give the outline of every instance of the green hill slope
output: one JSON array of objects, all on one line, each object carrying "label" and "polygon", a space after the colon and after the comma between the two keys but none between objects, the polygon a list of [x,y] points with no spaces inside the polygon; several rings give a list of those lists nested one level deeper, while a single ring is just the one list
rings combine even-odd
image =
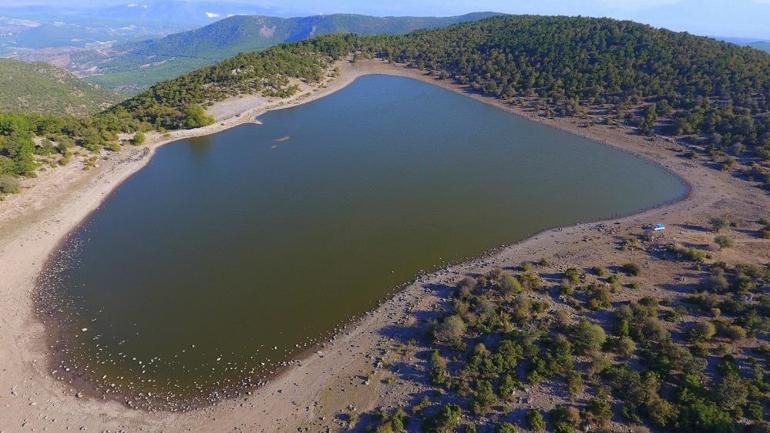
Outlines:
[{"label": "green hill slope", "polygon": [[106,55],[101,52],[86,52],[74,55],[72,67],[90,74],[95,66],[98,74],[87,79],[91,82],[112,88],[130,91],[143,88],[166,79],[170,79],[203,66],[217,62],[240,53],[264,49],[281,43],[297,41],[325,34],[343,32],[363,35],[382,34],[402,34],[418,29],[435,28],[490,17],[493,13],[476,13],[455,17],[376,17],[357,15],[334,15],[297,18],[280,18],[261,16],[234,16],[196,30],[170,35],[164,38],[120,45]]},{"label": "green hill slope", "polygon": [[0,111],[18,111],[57,114],[86,115],[106,108],[120,100],[118,96],[109,92],[82,81],[66,71],[44,63],[29,63],[6,59],[0,59]]},{"label": "green hill slope", "polygon": [[95,116],[84,119],[53,122],[39,116],[18,121],[19,127],[40,135],[69,138],[70,142],[91,150],[113,145],[119,134],[142,130],[194,128],[211,122],[202,107],[233,95],[246,94],[285,97],[296,94],[298,88],[291,84],[298,79],[310,83],[322,81],[334,61],[356,53],[357,58],[375,57],[419,68],[440,78],[453,80],[481,94],[537,111],[541,116],[590,116],[586,121],[634,126],[642,133],[675,136],[709,149],[710,155],[752,156],[756,169],[750,176],[770,187],[770,173],[766,168],[770,162],[770,54],[712,39],[658,29],[627,21],[573,17],[504,16],[402,35],[361,36],[350,34],[334,34],[276,46],[262,51],[246,53],[163,82]]},{"label": "green hill slope", "polygon": [[[245,54],[158,85],[123,104],[136,119],[169,127],[179,127],[185,106],[206,104],[236,93],[265,91],[254,83],[273,82],[282,91],[289,91],[280,84],[290,77],[312,80],[323,62],[355,51],[411,65],[470,86],[480,92],[512,102],[521,97],[540,97],[550,112],[560,115],[572,115],[592,105],[612,114],[616,121],[636,124],[645,134],[653,130],[674,135],[698,135],[718,146],[726,148],[736,144],[770,153],[770,55],[750,48],[625,21],[586,18],[506,16],[398,36],[375,36],[333,35],[298,44],[276,47],[261,53]],[[313,60],[315,68],[310,72],[297,67]],[[283,63],[285,69],[275,69],[276,57]]]}]

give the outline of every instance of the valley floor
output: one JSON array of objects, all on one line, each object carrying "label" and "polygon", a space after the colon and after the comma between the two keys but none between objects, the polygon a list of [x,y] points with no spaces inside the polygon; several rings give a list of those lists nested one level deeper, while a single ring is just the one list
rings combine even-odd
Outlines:
[{"label": "valley floor", "polygon": [[[625,128],[598,126],[582,128],[578,119],[549,120],[470,93],[450,83],[437,81],[417,71],[373,61],[340,65],[340,75],[317,89],[304,88],[301,96],[285,101],[269,101],[258,98],[224,101],[210,110],[219,116],[216,124],[201,129],[148,137],[148,146],[130,147],[102,159],[97,167],[85,172],[82,165],[76,163],[41,174],[24,192],[0,203],[0,365],[0,432],[80,431],[144,432],[264,432],[331,431],[344,430],[352,414],[413,402],[428,386],[411,373],[424,369],[425,359],[409,341],[416,318],[436,312],[447,289],[466,275],[548,258],[552,272],[563,272],[566,268],[638,262],[645,271],[639,281],[645,289],[632,295],[666,297],[664,283],[680,278],[681,268],[672,263],[653,263],[637,251],[617,249],[618,239],[642,232],[642,225],[661,222],[669,226],[663,238],[707,245],[713,236],[698,230],[712,217],[729,215],[735,221],[755,221],[770,209],[767,193],[726,173],[706,167],[703,163],[676,155],[685,149],[664,139],[646,140]],[[655,161],[688,181],[691,191],[682,201],[617,220],[548,230],[477,260],[453,266],[415,282],[320,349],[248,395],[189,413],[139,412],[115,402],[78,398],[75,387],[55,381],[48,372],[46,331],[34,313],[35,278],[58,243],[121,182],[144,166],[160,145],[189,136],[210,134],[251,120],[264,111],[301,103],[332,93],[362,75],[379,73],[407,76],[454,90],[551,126],[573,132]],[[759,240],[748,233],[735,232],[736,247],[711,253],[730,263],[765,261],[770,255],[770,241]],[[522,408],[551,406],[559,400],[540,387],[531,387],[518,403]]]}]

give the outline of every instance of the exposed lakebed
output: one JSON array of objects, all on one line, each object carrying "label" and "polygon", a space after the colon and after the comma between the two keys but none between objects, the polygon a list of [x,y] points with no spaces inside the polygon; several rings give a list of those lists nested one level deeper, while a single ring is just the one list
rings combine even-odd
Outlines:
[{"label": "exposed lakebed", "polygon": [[687,187],[663,168],[629,154],[515,116],[456,93],[410,79],[380,75],[364,77],[331,96],[298,107],[267,113],[260,118],[264,125],[244,125],[207,137],[183,140],[162,147],[146,167],[123,183],[61,246],[42,277],[41,306],[57,331],[55,376],[81,382],[99,395],[119,395],[139,405],[171,401],[181,405],[214,400],[232,389],[248,387],[347,320],[367,310],[398,286],[422,272],[478,254],[499,245],[514,242],[543,229],[626,214],[682,197]]}]

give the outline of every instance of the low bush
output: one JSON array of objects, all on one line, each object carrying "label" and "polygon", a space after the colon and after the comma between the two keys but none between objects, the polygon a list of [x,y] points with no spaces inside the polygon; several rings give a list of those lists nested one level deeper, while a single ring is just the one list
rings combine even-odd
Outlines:
[{"label": "low bush", "polygon": [[503,422],[505,423],[500,424],[497,429],[497,433],[517,433],[517,429],[516,428],[513,424],[507,422]]},{"label": "low bush", "polygon": [[715,237],[714,241],[721,249],[730,248],[734,246],[734,242],[733,239],[727,236],[723,235],[720,235]]},{"label": "low bush", "polygon": [[709,224],[714,232],[719,232],[726,228],[730,226],[730,221],[726,218],[720,217],[710,218]]},{"label": "low bush", "polygon": [[434,338],[439,342],[451,343],[452,344],[457,345],[461,343],[466,331],[466,324],[460,316],[456,315],[452,315],[445,318],[434,327]]},{"label": "low bush", "polygon": [[702,321],[697,323],[690,329],[689,334],[690,338],[694,341],[706,341],[712,339],[716,334],[716,328],[711,322],[707,321]]},{"label": "low bush", "polygon": [[137,131],[131,141],[131,144],[136,145],[141,145],[145,142],[146,138],[145,133],[141,131]]},{"label": "low bush", "polygon": [[636,276],[640,275],[641,271],[641,269],[638,264],[632,263],[628,263],[621,266],[621,271],[626,274],[632,276]]},{"label": "low bush", "polygon": [[528,424],[529,429],[535,432],[541,432],[545,431],[546,427],[546,422],[544,417],[541,411],[533,409],[528,412],[526,416],[527,426]]},{"label": "low bush", "polygon": [[573,341],[574,344],[578,350],[584,353],[600,350],[606,340],[606,334],[603,328],[584,319],[574,326],[572,331]]},{"label": "low bush", "polygon": [[16,178],[9,175],[2,175],[0,178],[0,194],[14,194],[20,192],[20,182]]},{"label": "low bush", "polygon": [[448,433],[453,432],[460,422],[462,415],[462,410],[457,404],[446,404],[439,413],[431,417],[426,418],[423,424],[424,431],[427,433]]}]

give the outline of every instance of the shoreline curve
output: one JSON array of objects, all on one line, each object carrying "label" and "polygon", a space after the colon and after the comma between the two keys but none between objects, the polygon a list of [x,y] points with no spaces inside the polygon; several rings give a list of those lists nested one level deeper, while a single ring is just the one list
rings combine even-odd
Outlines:
[{"label": "shoreline curve", "polygon": [[[678,199],[630,214],[594,222],[580,223],[567,227],[546,229],[513,244],[495,248],[480,256],[458,264],[449,265],[443,269],[424,277],[429,279],[445,276],[449,273],[456,273],[460,270],[483,268],[485,264],[503,251],[526,247],[555,231],[560,233],[576,231],[591,226],[622,221],[637,221],[653,214],[660,214],[672,207],[692,201],[694,193],[699,191],[697,186],[670,165],[670,161],[646,154],[638,148],[629,148],[627,144],[601,140],[557,123],[563,120],[548,122],[535,118],[491,98],[469,94],[459,86],[437,80],[418,71],[379,62],[367,62],[366,67],[344,71],[333,88],[320,91],[307,99],[300,99],[268,108],[264,107],[249,110],[244,114],[215,123],[214,128],[186,131],[171,138],[160,139],[142,150],[138,149],[126,155],[119,154],[114,158],[117,162],[81,185],[75,179],[71,185],[81,186],[80,193],[74,192],[75,200],[80,206],[65,203],[53,213],[59,215],[68,213],[82,216],[65,221],[61,219],[54,221],[40,220],[26,228],[22,227],[15,231],[0,230],[0,258],[4,259],[12,254],[16,247],[28,245],[31,240],[39,241],[37,246],[27,253],[34,259],[25,269],[37,268],[32,281],[36,280],[45,262],[38,260],[47,248],[46,260],[64,239],[81,223],[126,179],[146,165],[160,146],[182,139],[212,134],[248,122],[252,114],[292,107],[330,94],[345,87],[360,76],[378,74],[405,76],[450,89],[536,122],[587,138],[652,162],[662,167],[685,183],[687,193]],[[47,348],[39,344],[41,333],[40,324],[29,323],[30,317],[24,317],[24,312],[18,312],[11,320],[2,318],[3,333],[12,332],[15,325],[22,324],[17,330],[27,328],[35,335],[22,335],[0,336],[0,343],[20,339],[22,344],[13,344],[12,347],[28,352],[19,354],[13,366],[26,365],[30,368],[21,376],[38,375],[48,376],[25,379],[37,391],[37,395],[46,394],[59,407],[71,406],[64,411],[70,414],[80,414],[84,408],[87,413],[107,412],[112,423],[123,424],[127,422],[145,426],[145,421],[141,420],[143,412],[117,406],[112,402],[80,400],[67,391],[67,387],[55,382],[38,358],[45,355]],[[361,329],[372,316],[404,296],[411,297],[414,293],[404,293],[413,285],[408,282],[400,289],[396,290],[372,312],[364,313],[361,318],[356,318],[345,327],[345,332],[321,346],[326,347],[360,334]],[[150,412],[152,420],[149,425],[164,425],[171,419],[176,420],[187,415]],[[45,236],[36,235],[30,228],[41,228],[40,224],[51,229]],[[12,358],[4,351],[0,355],[0,363],[5,369],[7,359]],[[17,278],[14,282],[29,282],[29,276]],[[8,214],[0,211],[0,225],[4,222],[2,218]],[[287,375],[287,371],[276,376],[276,380]],[[26,292],[27,298],[32,298],[33,292]],[[220,405],[213,408],[206,408],[205,411],[219,409]],[[19,299],[18,293],[10,300]],[[310,353],[311,358],[321,355]],[[6,385],[6,380],[2,379],[0,384]],[[51,239],[57,240],[51,247]],[[313,361],[303,360],[302,364]],[[423,277],[419,277],[416,281],[422,281]],[[2,287],[4,292],[9,288]],[[45,209],[46,202],[41,207]],[[4,270],[1,264],[0,271]]]}]

